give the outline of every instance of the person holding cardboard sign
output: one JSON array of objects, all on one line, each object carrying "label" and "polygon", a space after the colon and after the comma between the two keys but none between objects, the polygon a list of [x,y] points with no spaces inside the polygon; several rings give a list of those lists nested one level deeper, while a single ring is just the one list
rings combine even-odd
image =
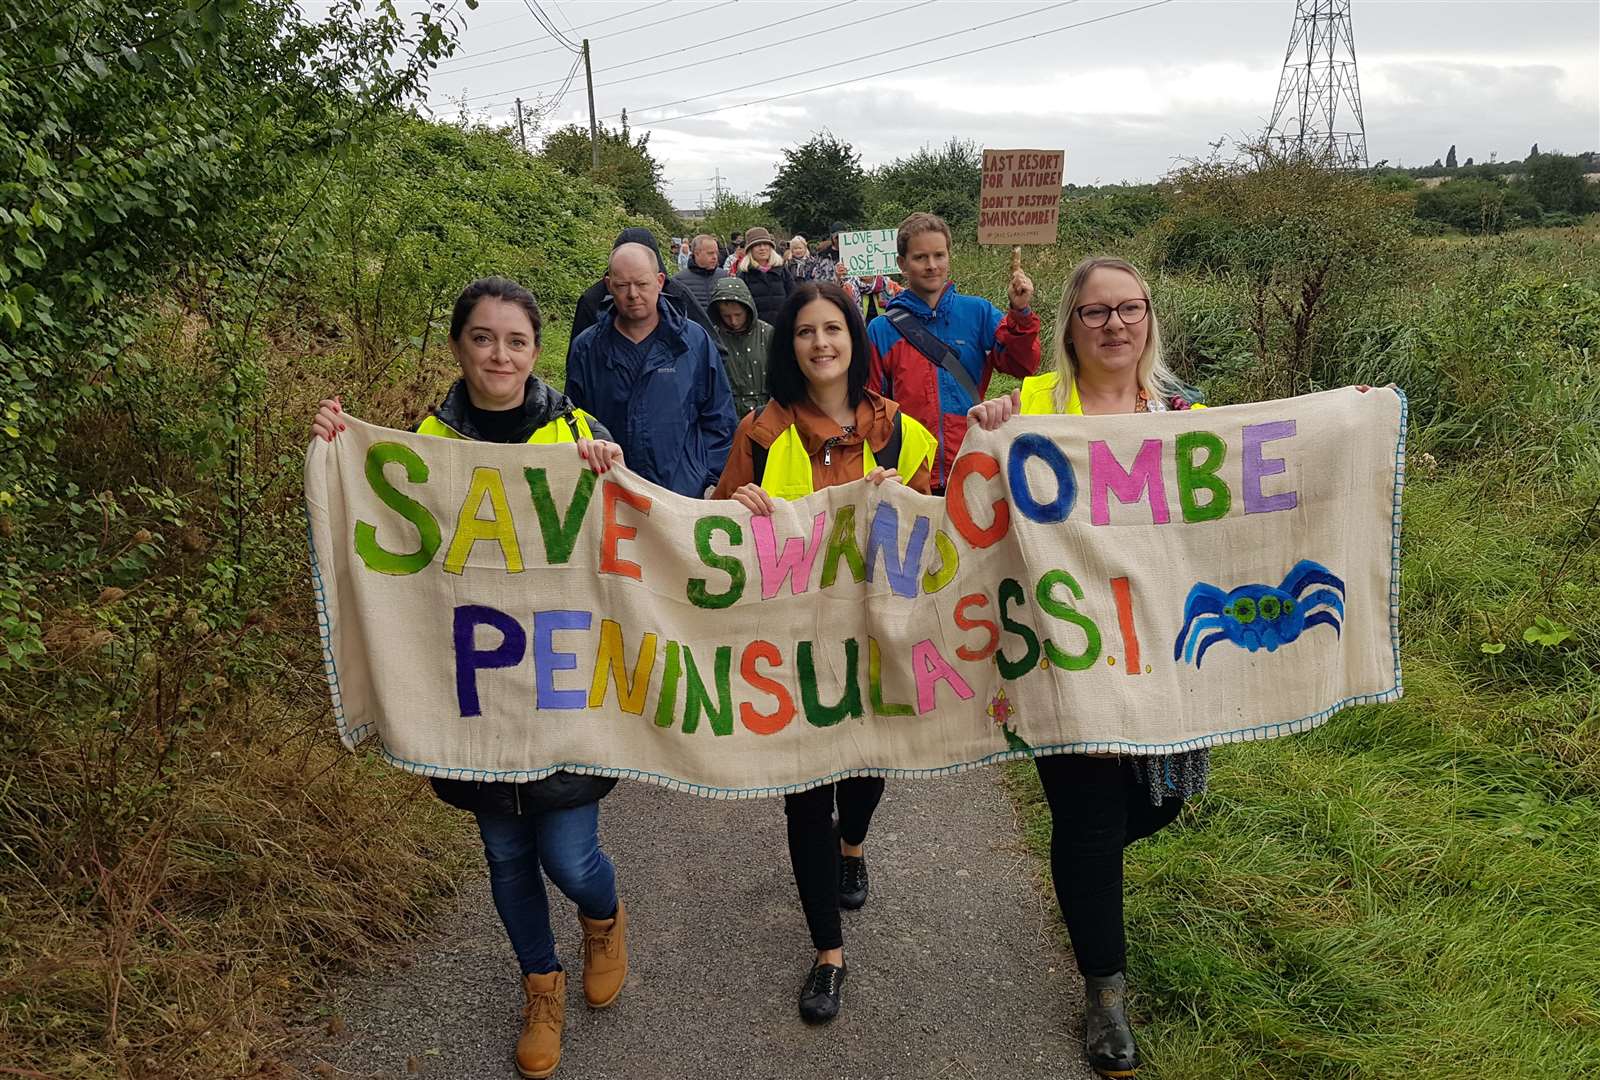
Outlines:
[{"label": "person holding cardboard sign", "polygon": [[869,388],[898,402],[900,407],[937,435],[940,449],[933,468],[932,491],[941,494],[966,432],[968,410],[983,400],[985,390],[995,370],[1023,378],[1037,372],[1041,361],[1039,339],[1040,321],[1031,309],[1034,284],[1018,265],[1009,283],[1009,309],[1006,313],[985,299],[959,293],[950,279],[951,233],[946,223],[935,214],[918,212],[907,217],[898,228],[897,261],[906,286],[867,327],[873,358]]}]

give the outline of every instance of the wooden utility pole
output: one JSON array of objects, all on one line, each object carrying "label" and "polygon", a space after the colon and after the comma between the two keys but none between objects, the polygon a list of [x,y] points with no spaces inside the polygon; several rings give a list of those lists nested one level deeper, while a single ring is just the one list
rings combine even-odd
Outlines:
[{"label": "wooden utility pole", "polygon": [[524,124],[522,100],[518,97],[516,101],[517,125],[520,144],[523,151],[527,152],[527,145]]},{"label": "wooden utility pole", "polygon": [[587,91],[591,136],[592,160],[592,170],[598,171],[600,164],[600,153],[594,101],[590,46],[588,39],[583,39],[582,42]]}]

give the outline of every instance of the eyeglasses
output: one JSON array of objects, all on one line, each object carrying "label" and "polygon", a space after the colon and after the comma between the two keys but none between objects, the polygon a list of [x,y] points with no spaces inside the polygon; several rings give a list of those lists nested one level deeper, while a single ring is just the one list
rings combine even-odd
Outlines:
[{"label": "eyeglasses", "polygon": [[1145,298],[1136,298],[1122,301],[1114,307],[1101,304],[1082,305],[1074,308],[1074,312],[1085,326],[1091,328],[1103,328],[1114,310],[1124,325],[1133,325],[1143,321],[1149,313],[1149,300]]}]

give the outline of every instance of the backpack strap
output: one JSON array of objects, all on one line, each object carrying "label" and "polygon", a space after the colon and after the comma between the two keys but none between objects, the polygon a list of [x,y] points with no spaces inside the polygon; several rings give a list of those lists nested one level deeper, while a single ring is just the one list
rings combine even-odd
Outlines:
[{"label": "backpack strap", "polygon": [[[892,418],[892,425],[891,434],[883,449],[879,465],[888,468],[898,468],[903,442],[902,412],[897,410]],[[911,477],[901,477],[902,481],[906,483],[910,482]]]},{"label": "backpack strap", "polygon": [[983,400],[972,378],[954,351],[927,328],[917,317],[904,307],[890,306],[885,313],[890,322],[906,341],[932,364],[947,371],[966,394],[973,405]]},{"label": "backpack strap", "polygon": [[[762,482],[768,458],[769,448],[761,445],[752,438],[750,438],[753,468],[753,482],[759,486]],[[759,417],[764,407],[764,405],[752,409],[752,426]]]}]

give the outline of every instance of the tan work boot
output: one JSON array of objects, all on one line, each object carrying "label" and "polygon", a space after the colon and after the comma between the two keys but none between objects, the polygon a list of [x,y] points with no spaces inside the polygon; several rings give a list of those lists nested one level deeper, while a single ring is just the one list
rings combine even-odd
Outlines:
[{"label": "tan work boot", "polygon": [[603,1008],[610,1005],[621,991],[627,973],[626,916],[624,907],[619,897],[616,915],[608,920],[593,920],[579,913],[584,935],[583,987],[587,1004],[592,1008]]},{"label": "tan work boot", "polygon": [[525,1026],[516,1046],[516,1066],[521,1076],[533,1080],[542,1080],[554,1074],[560,1060],[565,1007],[566,978],[563,969],[544,974],[528,974],[524,976],[525,1003],[524,1012]]}]

